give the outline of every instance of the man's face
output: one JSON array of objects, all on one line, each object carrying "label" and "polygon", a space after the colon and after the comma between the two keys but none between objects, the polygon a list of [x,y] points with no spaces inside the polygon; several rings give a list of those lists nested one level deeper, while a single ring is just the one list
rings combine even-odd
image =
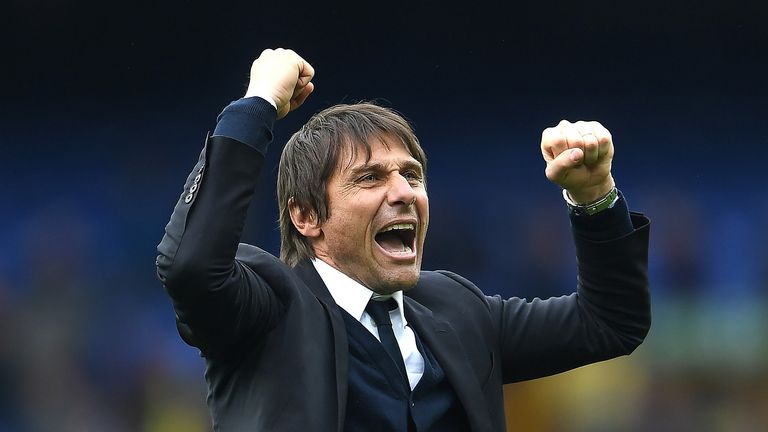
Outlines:
[{"label": "man's face", "polygon": [[330,217],[321,225],[319,236],[311,240],[316,256],[376,292],[386,294],[399,290],[412,288],[418,281],[429,214],[427,193],[425,188],[423,168],[401,142],[389,136],[385,136],[386,146],[376,138],[371,142],[372,154],[367,163],[365,151],[358,151],[355,159],[347,166],[349,155],[341,155],[339,166],[327,183],[328,204]]}]

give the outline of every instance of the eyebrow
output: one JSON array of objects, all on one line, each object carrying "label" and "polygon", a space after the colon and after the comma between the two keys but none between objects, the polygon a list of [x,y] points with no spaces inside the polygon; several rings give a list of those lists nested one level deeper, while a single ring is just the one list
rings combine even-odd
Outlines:
[{"label": "eyebrow", "polygon": [[[388,169],[388,165],[376,162],[374,163],[368,163],[352,168],[349,172],[349,176],[353,178],[363,173],[371,171],[380,172],[386,172]],[[399,169],[410,169],[418,171],[420,174],[423,173],[423,167],[417,160],[407,160],[397,164]]]}]

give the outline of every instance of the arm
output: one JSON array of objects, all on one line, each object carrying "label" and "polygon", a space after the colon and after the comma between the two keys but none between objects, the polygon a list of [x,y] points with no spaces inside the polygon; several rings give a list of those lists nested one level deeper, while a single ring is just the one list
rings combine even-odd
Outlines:
[{"label": "arm", "polygon": [[314,88],[311,79],[314,73],[310,65],[293,52],[284,50],[267,50],[253,63],[248,96],[258,95],[274,102],[274,107],[261,100],[253,101],[247,114],[230,112],[230,123],[233,116],[244,123],[243,128],[252,142],[243,143],[226,136],[214,136],[209,138],[197,164],[189,176],[166,229],[166,233],[158,247],[157,272],[173,301],[180,333],[187,342],[198,347],[206,354],[227,349],[241,340],[244,335],[258,334],[271,326],[282,311],[282,305],[264,280],[235,258],[246,216],[267,146],[273,137],[271,132],[275,117],[279,118],[301,105]]},{"label": "arm", "polygon": [[[590,216],[572,211],[571,217],[578,262],[577,292],[571,295],[545,300],[536,299],[532,301],[516,298],[505,300],[495,297],[489,298],[491,313],[498,326],[503,369],[504,383],[550,375],[587,364],[631,353],[643,340],[650,328],[650,300],[647,275],[648,220],[640,214],[630,214],[620,193],[610,207]],[[578,122],[574,124],[564,121],[556,127],[545,130],[542,136],[542,153],[547,164],[546,174],[549,179],[566,190],[566,196],[577,205],[598,201],[616,186],[610,171],[614,150],[610,133],[597,122]]]},{"label": "arm", "polygon": [[648,221],[642,215],[632,214],[633,232],[621,238],[601,242],[575,238],[578,264],[577,292],[570,295],[542,300],[537,298],[530,301],[519,298],[503,300],[497,296],[488,298],[492,316],[499,331],[499,343],[504,382],[508,383],[551,375],[581,366],[631,353],[642,342],[650,327],[650,297],[648,289],[647,266]]}]

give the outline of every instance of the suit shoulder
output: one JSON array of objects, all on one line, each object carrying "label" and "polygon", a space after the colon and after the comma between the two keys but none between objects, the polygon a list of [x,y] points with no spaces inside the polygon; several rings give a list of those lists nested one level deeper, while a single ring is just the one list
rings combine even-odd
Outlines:
[{"label": "suit shoulder", "polygon": [[300,285],[295,270],[283,262],[276,256],[256,246],[244,243],[240,243],[237,249],[235,262],[242,267],[249,273],[256,276],[261,279],[283,298],[284,296],[283,291]]},{"label": "suit shoulder", "polygon": [[440,296],[447,296],[452,297],[460,293],[471,298],[475,298],[481,302],[487,307],[487,299],[483,292],[473,283],[459,274],[446,270],[436,270],[434,271],[422,271],[420,277],[419,283],[416,288],[421,287],[423,291],[428,291]]},{"label": "suit shoulder", "polygon": [[420,280],[416,287],[405,294],[430,310],[436,318],[449,322],[459,333],[473,339],[484,340],[485,346],[491,346],[496,339],[497,332],[491,306],[486,297],[476,285],[467,279],[453,272],[443,270],[422,272]]},{"label": "suit shoulder", "polygon": [[276,256],[256,246],[245,243],[239,243],[236,254],[236,259],[248,265],[263,265],[265,264],[278,265],[282,264],[287,268]]}]

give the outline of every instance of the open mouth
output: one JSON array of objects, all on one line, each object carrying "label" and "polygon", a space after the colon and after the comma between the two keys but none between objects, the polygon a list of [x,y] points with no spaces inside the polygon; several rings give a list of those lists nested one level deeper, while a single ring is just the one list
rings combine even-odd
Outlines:
[{"label": "open mouth", "polygon": [[375,240],[382,249],[392,255],[411,255],[415,249],[415,237],[416,235],[414,223],[396,223],[385,228],[376,234]]}]

